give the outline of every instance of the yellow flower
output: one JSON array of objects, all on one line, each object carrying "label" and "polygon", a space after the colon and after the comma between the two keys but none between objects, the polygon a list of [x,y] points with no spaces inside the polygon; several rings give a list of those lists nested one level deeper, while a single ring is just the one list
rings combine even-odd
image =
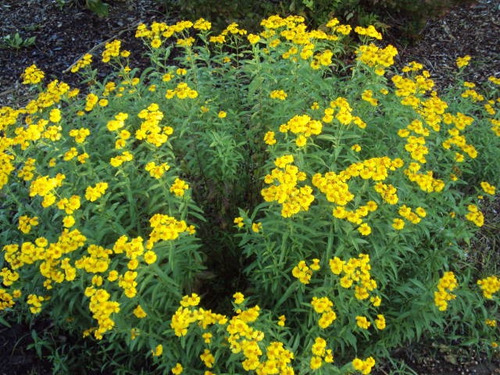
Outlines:
[{"label": "yellow flower", "polygon": [[395,218],[393,221],[392,227],[397,230],[402,230],[404,228],[405,224],[405,223],[402,219],[398,218]]},{"label": "yellow flower", "polygon": [[269,145],[273,145],[276,144],[275,134],[273,131],[269,131],[265,134],[264,138],[264,142]]},{"label": "yellow flower", "polygon": [[249,34],[247,37],[248,41],[253,45],[259,42],[260,40],[260,36],[253,34]]},{"label": "yellow flower", "polygon": [[352,362],[353,368],[358,371],[362,373],[363,375],[367,375],[370,374],[372,368],[375,364],[375,359],[374,361],[373,357],[368,357],[365,361],[362,360],[358,358],[355,358]]},{"label": "yellow flower", "polygon": [[369,235],[372,231],[370,226],[368,224],[364,223],[358,227],[359,234],[360,233],[365,236]]},{"label": "yellow flower", "polygon": [[242,293],[238,292],[237,292],[233,295],[234,301],[234,303],[238,305],[244,302],[244,295]]},{"label": "yellow flower", "polygon": [[147,314],[139,304],[133,311],[133,313],[136,317],[141,319],[146,317],[147,315]]},{"label": "yellow flower", "polygon": [[228,114],[224,111],[220,111],[218,114],[218,117],[222,119],[226,117],[227,115]]},{"label": "yellow flower", "polygon": [[460,57],[459,56],[456,60],[456,64],[459,69],[468,65],[471,59],[471,56],[467,55],[466,56]]},{"label": "yellow flower", "polygon": [[65,228],[69,228],[73,226],[75,224],[75,220],[73,216],[69,215],[70,216],[65,216],[63,219],[63,225]]},{"label": "yellow flower", "polygon": [[286,326],[285,325],[286,319],[285,315],[281,315],[278,319],[279,320],[277,324],[282,327]]},{"label": "yellow flower", "polygon": [[152,355],[156,357],[161,356],[163,352],[163,348],[162,344],[160,344],[156,346],[154,350],[152,350]]},{"label": "yellow flower", "polygon": [[363,329],[367,329],[369,328],[371,324],[367,319],[366,317],[362,316],[356,316],[356,320],[357,326]]},{"label": "yellow flower", "polygon": [[481,187],[485,193],[489,194],[490,195],[495,195],[496,188],[487,182],[485,181],[484,181],[480,183]]},{"label": "yellow flower", "polygon": [[377,319],[375,319],[375,326],[380,330],[382,330],[386,328],[386,322],[385,318],[382,314],[378,314],[377,317]]},{"label": "yellow flower", "polygon": [[233,221],[233,222],[238,228],[242,228],[244,226],[243,217],[236,217]]},{"label": "yellow flower", "polygon": [[259,233],[262,229],[262,223],[253,223],[252,226],[252,231],[256,233]]},{"label": "yellow flower", "polygon": [[184,195],[185,191],[189,189],[189,185],[184,181],[178,178],[176,178],[174,182],[170,188],[170,192],[171,192],[178,197],[182,197]]},{"label": "yellow flower", "polygon": [[145,263],[150,264],[156,262],[157,258],[157,256],[155,252],[150,250],[144,253],[144,259]]},{"label": "yellow flower", "polygon": [[183,370],[183,368],[181,364],[179,363],[177,363],[174,368],[171,369],[172,374],[177,375],[178,375],[182,374]]}]

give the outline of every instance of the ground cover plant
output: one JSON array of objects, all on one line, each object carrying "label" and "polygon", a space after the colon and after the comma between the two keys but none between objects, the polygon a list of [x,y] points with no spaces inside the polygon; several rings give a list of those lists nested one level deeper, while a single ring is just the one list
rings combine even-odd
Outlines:
[{"label": "ground cover plant", "polygon": [[[150,350],[159,371],[190,374],[369,373],[379,360],[390,357],[390,349],[422,336],[449,337],[492,351],[496,349],[499,280],[494,268],[481,275],[472,267],[466,245],[485,222],[481,207],[487,206],[499,183],[498,78],[492,77],[483,88],[459,78],[469,61],[467,55],[457,61],[457,83],[449,92],[437,93],[425,67],[414,61],[398,73],[392,66],[397,49],[380,44],[381,35],[372,27],[353,29],[332,18],[323,30],[307,30],[302,18],[273,16],[262,21],[263,32],[251,35],[233,23],[220,33],[212,33],[206,20],[138,26],[136,35],[148,45],[151,67],[141,72],[127,64],[131,52],[122,50],[120,40],[108,43],[101,56],[85,55],[72,69],[90,84],[86,94],[58,81],[44,83],[44,73],[35,66],[27,67],[22,80],[39,94],[23,108],[1,108],[2,208],[2,307],[7,313],[28,307],[32,314],[45,313],[55,322],[122,352]],[[98,58],[113,66],[116,72],[99,82],[91,61]],[[218,284],[232,266],[235,277],[232,283]]]}]

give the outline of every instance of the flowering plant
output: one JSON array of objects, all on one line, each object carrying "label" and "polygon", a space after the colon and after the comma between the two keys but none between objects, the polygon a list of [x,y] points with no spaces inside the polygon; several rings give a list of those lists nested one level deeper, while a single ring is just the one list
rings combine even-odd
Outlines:
[{"label": "flowering plant", "polygon": [[[56,321],[122,350],[119,341],[134,349],[149,349],[164,373],[214,374],[219,373],[293,374],[370,373],[377,360],[389,357],[391,348],[427,333],[439,337],[460,332],[478,345],[494,343],[500,281],[496,275],[478,275],[468,261],[467,243],[486,220],[480,209],[494,194],[499,182],[500,121],[498,117],[498,79],[491,77],[487,94],[469,82],[440,96],[424,66],[414,61],[398,72],[392,67],[397,50],[390,45],[382,48],[375,43],[383,37],[374,27],[353,29],[332,18],[323,30],[307,30],[302,17],[271,17],[262,21],[263,32],[251,35],[234,23],[216,35],[206,20],[138,26],[136,35],[148,46],[151,68],[141,72],[128,66],[129,51],[123,50],[119,40],[107,44],[101,58],[117,70],[84,94],[56,80],[43,87],[44,74],[33,65],[24,72],[23,81],[41,90],[24,108],[0,108],[2,213],[3,279],[0,300],[3,311],[15,308],[16,301],[25,301],[33,315],[45,311]],[[219,292],[209,308],[199,296],[213,298],[209,284],[218,268],[227,269],[227,263],[242,265],[239,276],[246,278],[247,289]],[[72,70],[93,77],[92,56],[85,56]],[[362,42],[353,51],[343,40],[353,32]],[[227,307],[228,296],[233,294],[232,313],[218,313]],[[461,325],[446,327],[448,319],[460,319]],[[469,60],[461,58],[456,64],[462,70]]]}]

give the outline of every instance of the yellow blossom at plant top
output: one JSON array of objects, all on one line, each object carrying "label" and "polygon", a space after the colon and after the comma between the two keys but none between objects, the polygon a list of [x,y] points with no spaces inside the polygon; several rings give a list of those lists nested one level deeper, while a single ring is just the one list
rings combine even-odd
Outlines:
[{"label": "yellow blossom at plant top", "polygon": [[384,316],[385,315],[379,314],[377,315],[377,319],[375,319],[375,326],[378,328],[376,329],[382,330],[386,328],[386,320]]},{"label": "yellow blossom at plant top", "polygon": [[369,328],[371,324],[367,319],[365,316],[356,316],[356,322],[357,326],[363,329],[367,329]]},{"label": "yellow blossom at plant top", "polygon": [[363,360],[356,358],[352,361],[353,368],[358,371],[365,375],[370,374],[372,369],[375,364],[375,359],[372,357],[368,357],[367,359]]},{"label": "yellow blossom at plant top", "polygon": [[477,281],[477,285],[479,285],[483,293],[483,296],[488,299],[492,299],[493,298],[493,294],[497,293],[500,289],[500,279],[496,276],[489,276],[489,277],[482,279],[481,279]]},{"label": "yellow blossom at plant top", "polygon": [[234,303],[239,305],[239,304],[243,303],[245,299],[243,294],[239,292],[238,292],[233,295],[234,301]]},{"label": "yellow blossom at plant top", "polygon": [[269,95],[271,99],[275,99],[284,100],[287,98],[287,93],[283,90],[273,90]]},{"label": "yellow blossom at plant top", "polygon": [[111,59],[113,57],[117,57],[120,55],[121,41],[117,40],[113,40],[115,41],[110,42],[105,45],[105,49],[102,54],[102,60],[104,63],[108,63]]},{"label": "yellow blossom at plant top", "polygon": [[157,166],[155,162],[150,162],[146,164],[145,169],[145,170],[149,172],[150,176],[156,179],[160,179],[164,174],[164,173],[170,169],[170,167],[167,163],[163,163]]},{"label": "yellow blossom at plant top", "polygon": [[27,298],[27,304],[30,305],[30,310],[32,314],[37,314],[41,311],[42,307],[42,303],[45,299],[44,297],[35,295],[36,294],[29,294]]},{"label": "yellow blossom at plant top", "polygon": [[486,319],[485,322],[485,324],[489,326],[494,328],[497,327],[497,321],[494,319]]},{"label": "yellow blossom at plant top", "polygon": [[154,349],[153,351],[152,349],[152,354],[154,357],[158,357],[162,355],[163,353],[163,346],[162,344],[158,344]]},{"label": "yellow blossom at plant top", "polygon": [[23,233],[27,234],[31,231],[32,227],[39,225],[39,221],[38,217],[31,217],[24,215],[19,217],[19,221],[18,228]]},{"label": "yellow blossom at plant top", "polygon": [[453,272],[445,272],[442,277],[439,281],[437,288],[438,289],[434,294],[434,300],[435,304],[441,312],[447,309],[449,301],[455,299],[456,297],[454,294],[450,293],[458,287],[458,283],[455,276]]},{"label": "yellow blossom at plant top", "polygon": [[172,185],[171,184],[170,190],[175,196],[180,197],[184,196],[185,191],[189,189],[189,185],[184,181],[178,178],[177,177]]},{"label": "yellow blossom at plant top", "polygon": [[495,186],[492,185],[485,181],[484,181],[480,183],[481,187],[485,193],[489,194],[490,195],[495,195],[496,190]]},{"label": "yellow blossom at plant top", "polygon": [[26,85],[39,83],[44,79],[45,75],[43,71],[42,71],[33,64],[27,68],[25,70],[22,75],[23,81],[22,83]]},{"label": "yellow blossom at plant top", "polygon": [[162,127],[160,124],[164,117],[164,113],[159,110],[159,105],[156,103],[152,103],[145,109],[141,110],[137,116],[142,120],[140,127],[135,133],[136,139],[145,141],[157,147],[159,147],[165,143],[173,132],[173,128],[167,125]]},{"label": "yellow blossom at plant top", "polygon": [[306,179],[305,173],[300,171],[296,166],[290,164],[293,160],[293,156],[290,160],[286,154],[285,156],[276,159],[275,164],[279,167],[272,170],[271,173],[265,176],[264,182],[270,186],[261,190],[261,193],[265,201],[270,202],[275,201],[282,205],[281,215],[284,217],[290,217],[302,211],[307,211],[314,199],[311,186],[306,185],[298,188],[298,183]]},{"label": "yellow blossom at plant top", "polygon": [[484,216],[483,214],[476,205],[472,204],[471,204],[467,206],[468,213],[465,216],[466,219],[472,222],[477,226],[479,227],[483,226],[484,222]]},{"label": "yellow blossom at plant top", "polygon": [[109,186],[107,182],[100,182],[93,186],[89,186],[86,188],[85,195],[85,199],[92,202],[95,201],[101,197],[105,193]]},{"label": "yellow blossom at plant top", "polygon": [[366,28],[364,28],[359,26],[355,27],[354,31],[358,34],[360,35],[364,35],[370,37],[380,40],[382,39],[382,34],[377,31],[373,25],[371,25]]},{"label": "yellow blossom at plant top", "polygon": [[92,60],[92,55],[88,53],[87,53],[71,67],[71,72],[74,73],[78,72],[81,69],[91,64]]},{"label": "yellow blossom at plant top", "polygon": [[458,57],[456,60],[456,64],[459,69],[468,65],[471,59],[471,56],[467,55],[466,55],[462,57]]},{"label": "yellow blossom at plant top", "polygon": [[168,89],[165,95],[166,100],[167,99],[171,99],[175,97],[179,98],[180,99],[194,99],[198,97],[198,92],[195,90],[190,88],[186,82],[180,82],[176,87],[174,90]]},{"label": "yellow blossom at plant top", "polygon": [[141,319],[146,317],[147,315],[147,314],[139,304],[133,311],[133,313],[136,317]]},{"label": "yellow blossom at plant top", "polygon": [[295,278],[299,279],[300,282],[304,284],[308,284],[309,283],[312,276],[313,272],[307,265],[305,261],[301,261],[292,269],[292,274]]}]

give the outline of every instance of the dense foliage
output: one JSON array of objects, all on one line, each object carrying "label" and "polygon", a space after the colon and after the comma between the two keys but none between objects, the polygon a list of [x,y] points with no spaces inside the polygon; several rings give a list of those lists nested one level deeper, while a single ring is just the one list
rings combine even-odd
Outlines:
[{"label": "dense foliage", "polygon": [[[100,58],[116,70],[101,83],[91,63],[97,56],[85,55],[72,69],[91,84],[86,94],[56,80],[44,85],[44,73],[35,66],[27,67],[22,82],[38,93],[24,108],[0,108],[0,157],[2,276],[0,307],[8,313],[28,308],[32,315],[45,314],[58,326],[77,331],[119,353],[149,351],[163,373],[214,374],[370,373],[378,360],[390,357],[390,349],[423,336],[447,337],[488,350],[496,349],[499,276],[477,273],[467,246],[477,229],[487,224],[482,213],[499,184],[500,132],[498,78],[493,77],[481,87],[459,78],[471,58],[457,59],[457,83],[448,92],[438,93],[428,71],[416,61],[397,72],[393,65],[397,51],[392,45],[378,46],[381,35],[373,26],[352,28],[334,18],[328,21],[324,30],[308,30],[301,16],[272,16],[262,21],[263,32],[252,34],[233,23],[219,33],[212,32],[210,21],[140,24],[135,35],[147,45],[152,66],[142,72],[127,65],[131,52],[122,49],[119,39],[107,44]],[[345,41],[358,37],[359,45]]]}]

